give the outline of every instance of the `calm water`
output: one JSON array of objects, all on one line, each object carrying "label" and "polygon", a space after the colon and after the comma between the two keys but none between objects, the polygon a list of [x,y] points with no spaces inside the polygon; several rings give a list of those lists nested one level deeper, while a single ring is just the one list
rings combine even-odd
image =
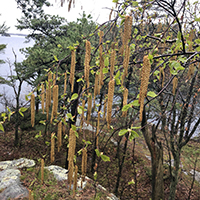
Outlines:
[{"label": "calm water", "polygon": [[[0,52],[0,59],[6,61],[6,63],[0,65],[0,76],[6,79],[11,74],[10,69],[9,62],[12,66],[12,73],[14,73],[13,68],[14,70],[13,64],[15,60],[15,55],[14,57],[13,50],[17,56],[17,62],[21,62],[22,60],[26,58],[20,53],[19,49],[28,47],[33,46],[34,42],[32,41],[28,42],[30,43],[25,43],[26,40],[25,37],[21,36],[17,36],[11,35],[11,37],[4,37],[0,36],[0,44],[5,44],[7,45],[6,50],[5,48],[1,54]],[[0,85],[0,94],[2,94],[6,95],[6,97],[9,103],[13,103],[11,104],[15,105],[14,95],[14,91],[13,88],[6,85]],[[25,83],[24,82],[22,89],[21,98],[21,103],[24,102],[25,98],[25,94],[28,94],[31,90],[30,86],[29,86]],[[1,104],[0,105],[0,112],[4,111],[5,110],[5,106]],[[16,85],[15,88],[17,89],[18,84],[16,81]]]}]

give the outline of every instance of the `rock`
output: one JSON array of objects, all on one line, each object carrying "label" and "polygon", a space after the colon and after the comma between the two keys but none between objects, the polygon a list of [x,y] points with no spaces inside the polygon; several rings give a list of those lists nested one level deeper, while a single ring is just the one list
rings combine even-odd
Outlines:
[{"label": "rock", "polygon": [[5,199],[6,200],[10,198],[28,197],[28,192],[27,188],[23,187],[20,182],[20,175],[21,175],[19,170],[17,169],[7,169],[0,172],[0,190],[4,189],[3,192],[0,193],[0,199],[3,200]]},{"label": "rock", "polygon": [[4,190],[0,193],[0,199],[2,200],[6,200],[10,198],[14,199],[15,198],[21,198],[28,197],[29,192],[28,192],[27,188],[26,188],[21,184],[20,179],[21,174],[19,170],[16,168],[31,167],[35,166],[35,161],[28,159],[24,158],[20,158],[22,159],[19,159],[11,161],[6,161],[0,162],[0,169],[4,171],[0,171],[0,190]]},{"label": "rock", "polygon": [[28,159],[24,158],[21,158],[16,160],[10,161],[6,161],[0,162],[0,168],[1,170],[12,168],[21,168],[25,167],[29,168],[35,166],[35,161],[33,160]]},{"label": "rock", "polygon": [[[196,171],[195,172],[195,179],[199,184],[200,182],[200,172]],[[193,175],[194,175],[194,170],[190,170],[190,174]]]}]

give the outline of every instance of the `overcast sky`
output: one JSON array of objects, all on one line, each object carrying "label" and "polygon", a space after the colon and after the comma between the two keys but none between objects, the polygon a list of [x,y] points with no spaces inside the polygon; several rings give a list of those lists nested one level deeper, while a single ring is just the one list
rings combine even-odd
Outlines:
[{"label": "overcast sky", "polygon": [[[93,18],[94,21],[99,21],[97,22],[102,23],[108,20],[109,16],[110,10],[106,9],[107,6],[107,8],[111,8],[115,6],[115,4],[111,2],[113,1],[111,0],[75,0],[75,8],[72,7],[71,11],[69,13],[68,10],[67,4],[66,2],[62,8],[60,5],[60,0],[49,0],[49,2],[54,5],[53,6],[49,8],[45,9],[45,12],[49,14],[56,15],[61,15],[59,16],[64,17],[69,21],[76,21],[76,18],[81,16],[78,14],[82,14],[84,10],[87,14],[91,14]],[[1,24],[6,21],[6,25],[10,27],[9,32],[10,33],[20,33],[20,31],[16,30],[15,26],[17,23],[17,17],[19,20],[21,16],[21,12],[20,9],[17,9],[17,4],[15,0],[4,0],[0,7],[0,24]]]}]

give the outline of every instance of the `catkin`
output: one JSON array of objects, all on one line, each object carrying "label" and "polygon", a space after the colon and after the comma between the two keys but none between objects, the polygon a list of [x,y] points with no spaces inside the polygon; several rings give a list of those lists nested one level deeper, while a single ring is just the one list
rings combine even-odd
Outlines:
[{"label": "catkin", "polygon": [[128,74],[128,69],[130,54],[130,48],[127,44],[125,51],[125,55],[123,63],[124,73],[124,79]]},{"label": "catkin", "polygon": [[107,120],[108,130],[110,127],[111,120],[112,110],[113,98],[114,94],[115,80],[113,79],[109,81],[108,88],[108,96],[107,111]]},{"label": "catkin", "polygon": [[51,163],[53,163],[55,159],[55,136],[54,138],[55,134],[56,133],[52,133],[51,136]]},{"label": "catkin", "polygon": [[69,134],[69,143],[68,158],[69,163],[68,170],[69,171],[68,176],[68,182],[70,186],[71,189],[72,177],[73,177],[74,163],[74,159],[76,144],[76,136],[74,131],[71,127]]},{"label": "catkin", "polygon": [[151,66],[148,56],[144,56],[143,61],[143,66],[141,72],[141,81],[140,92],[139,96],[140,110],[140,121],[142,121],[142,115],[144,103],[144,100],[146,96],[147,92],[149,79],[151,68]]},{"label": "catkin", "polygon": [[113,77],[114,72],[115,60],[116,51],[114,49],[111,51],[110,64],[110,79],[114,78]]},{"label": "catkin", "polygon": [[176,77],[174,77],[173,82],[173,95],[175,95],[175,93],[178,83],[178,78]]},{"label": "catkin", "polygon": [[62,122],[61,120],[58,124],[58,152],[60,152],[60,148],[62,144]]},{"label": "catkin", "polygon": [[51,120],[51,124],[52,122],[54,117],[57,118],[57,114],[58,104],[58,85],[55,85],[53,88],[53,104],[52,109]]},{"label": "catkin", "polygon": [[88,88],[89,86],[89,76],[90,70],[90,66],[89,62],[90,64],[91,54],[91,46],[90,42],[86,40],[86,50],[85,57],[85,61],[84,66],[85,64],[84,69],[84,75],[87,85]]},{"label": "catkin", "polygon": [[41,99],[42,103],[41,101],[42,107],[43,115],[44,113],[45,105],[44,107],[45,94],[45,90],[43,82],[42,84],[41,87],[42,85],[41,94]]},{"label": "catkin", "polygon": [[87,170],[87,149],[85,148],[83,148],[82,153],[82,182],[85,181],[85,178]]},{"label": "catkin", "polygon": [[34,127],[35,121],[35,96],[33,93],[31,96],[31,123],[32,127]]},{"label": "catkin", "polygon": [[70,72],[70,76],[69,80],[71,85],[71,91],[73,94],[74,84],[74,77],[75,71],[76,57],[75,50],[72,50],[71,53],[71,65]]},{"label": "catkin", "polygon": [[87,122],[88,124],[91,117],[92,103],[92,95],[90,92],[88,95],[88,104],[87,117]]},{"label": "catkin", "polygon": [[104,65],[103,52],[103,45],[102,45],[104,33],[105,32],[101,31],[99,33],[99,46],[100,44],[99,49],[99,53],[100,63],[100,67],[99,82],[99,92],[101,88],[101,87],[104,83],[103,82],[104,77],[103,74]]},{"label": "catkin", "polygon": [[29,192],[29,200],[34,200],[33,193],[30,189]]},{"label": "catkin", "polygon": [[78,167],[79,166],[75,165],[75,170],[74,181],[73,194],[73,198],[75,198],[75,192],[77,188],[77,183],[78,175],[77,177],[78,173]]},{"label": "catkin", "polygon": [[[126,104],[127,106],[128,94],[128,90],[126,87],[123,92],[123,108]],[[122,116],[122,117],[126,117],[127,115],[127,111],[123,111]]]},{"label": "catkin", "polygon": [[48,104],[49,102],[48,106],[50,107],[51,103],[51,93],[52,79],[52,75],[50,71],[48,74],[48,88],[49,92],[48,90],[49,94],[48,99],[49,97]]},{"label": "catkin", "polygon": [[41,184],[43,184],[44,180],[44,159],[41,159]]}]

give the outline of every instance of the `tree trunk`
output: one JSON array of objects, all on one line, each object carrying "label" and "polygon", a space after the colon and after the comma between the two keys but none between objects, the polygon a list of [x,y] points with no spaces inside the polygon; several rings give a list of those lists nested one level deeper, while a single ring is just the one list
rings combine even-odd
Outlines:
[{"label": "tree trunk", "polygon": [[176,156],[174,156],[174,170],[172,170],[172,175],[170,185],[170,189],[169,200],[173,200],[175,199],[176,189],[178,181],[178,174],[180,162],[180,155],[179,150],[177,153],[176,151]]},{"label": "tree trunk", "polygon": [[155,132],[156,132],[155,126],[152,127],[152,129],[151,138],[148,130],[146,116],[145,108],[144,106],[142,123],[141,123],[143,135],[145,139],[146,143],[151,154],[152,172],[152,200],[159,200],[164,199],[164,190],[163,171],[163,148],[161,142],[158,142]]}]

